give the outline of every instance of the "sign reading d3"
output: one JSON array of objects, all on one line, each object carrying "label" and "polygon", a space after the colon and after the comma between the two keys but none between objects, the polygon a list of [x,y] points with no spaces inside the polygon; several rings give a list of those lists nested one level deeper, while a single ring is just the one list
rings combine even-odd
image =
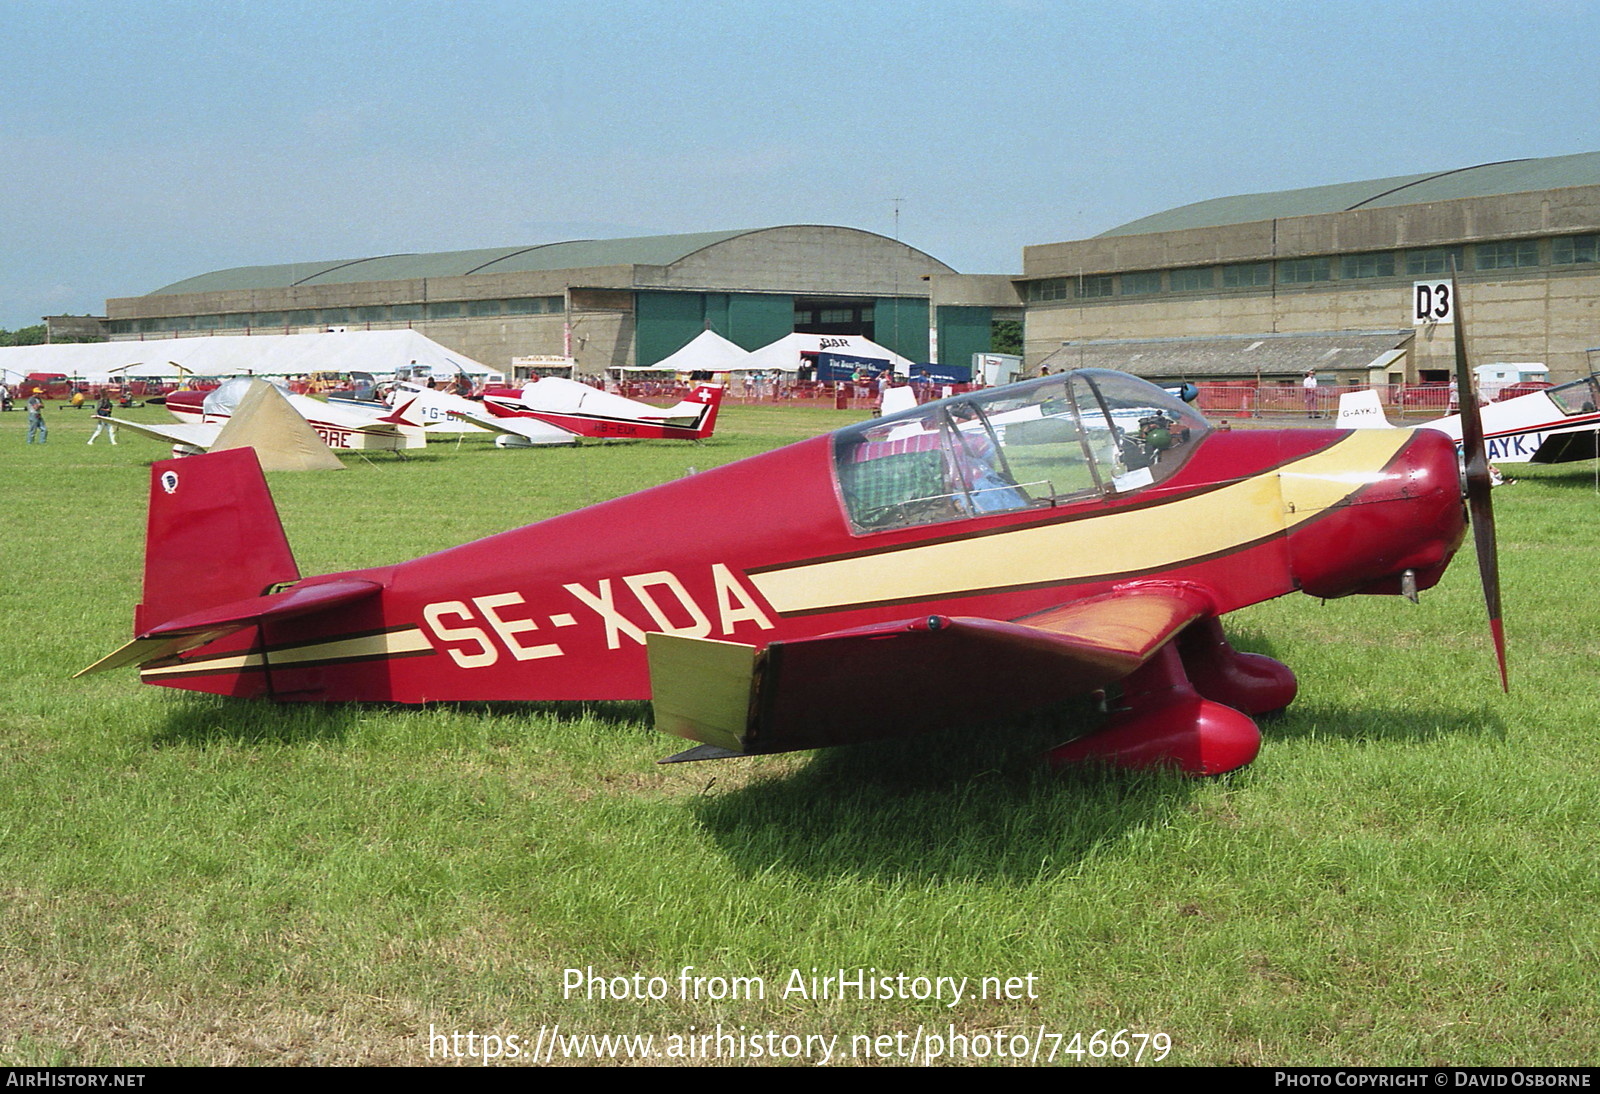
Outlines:
[{"label": "sign reading d3", "polygon": [[1413,283],[1412,296],[1413,326],[1418,326],[1435,323],[1453,323],[1455,311],[1454,287],[1451,281],[1418,281]]}]

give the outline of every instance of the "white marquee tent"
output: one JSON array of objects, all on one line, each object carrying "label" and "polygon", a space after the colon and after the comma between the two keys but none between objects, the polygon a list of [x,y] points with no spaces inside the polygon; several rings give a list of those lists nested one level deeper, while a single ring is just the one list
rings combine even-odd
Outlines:
[{"label": "white marquee tent", "polygon": [[413,362],[450,374],[461,371],[480,376],[491,371],[484,366],[409,329],[386,331],[358,331],[279,335],[221,336],[0,348],[0,368],[9,383],[29,373],[61,373],[93,383],[124,377],[139,378],[193,376],[220,377],[247,375],[280,377],[302,375],[312,372],[367,372],[382,376]]},{"label": "white marquee tent", "polygon": [[741,371],[762,371],[777,370],[792,372],[799,370],[805,363],[801,354],[833,353],[845,356],[890,361],[896,373],[908,374],[913,362],[895,353],[860,335],[834,335],[793,333],[750,353],[736,368]]},{"label": "white marquee tent", "polygon": [[708,328],[676,352],[650,366],[626,367],[623,372],[690,372],[703,371],[722,373],[746,368],[745,361],[751,354]]}]

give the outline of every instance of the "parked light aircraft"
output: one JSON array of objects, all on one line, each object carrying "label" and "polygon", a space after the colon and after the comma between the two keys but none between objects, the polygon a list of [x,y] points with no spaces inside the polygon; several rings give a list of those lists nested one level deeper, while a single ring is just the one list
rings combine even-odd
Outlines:
[{"label": "parked light aircraft", "polygon": [[[1494,463],[1556,463],[1593,459],[1600,455],[1600,373],[1588,377],[1484,406],[1480,412],[1488,459]],[[1378,394],[1370,389],[1341,395],[1338,422],[1339,428],[1393,428],[1384,413]],[[1462,416],[1458,414],[1423,423],[1415,427],[1440,431],[1460,444],[1462,439]]]},{"label": "parked light aircraft", "polygon": [[[390,406],[410,404],[409,415],[423,422],[429,435],[492,432],[499,434],[494,441],[498,447],[518,447],[577,444],[580,438],[574,433],[532,418],[491,419],[483,403],[443,390],[429,388],[408,382],[397,381],[390,395]],[[343,400],[329,400],[343,405]]]},{"label": "parked light aircraft", "polygon": [[[1433,586],[1463,539],[1466,522],[1455,447],[1438,431],[1212,431],[1201,416],[1159,388],[1122,373],[1085,369],[943,400],[410,562],[302,579],[252,454],[231,451],[153,466],[144,590],[132,641],[85,672],[138,663],[146,683],[233,696],[293,701],[400,701],[653,699],[658,727],[702,743],[676,759],[776,753],[988,721],[1117,683],[1123,698],[1106,727],[1054,750],[1057,764],[1087,759],[1213,775],[1251,762],[1261,742],[1253,717],[1288,705],[1298,690],[1293,672],[1272,658],[1233,650],[1222,633],[1224,613],[1298,590],[1315,597],[1407,592]],[[1467,413],[1466,488],[1502,682],[1505,667],[1487,466],[1475,414]],[[1458,371],[1471,389],[1458,322]]]},{"label": "parked light aircraft", "polygon": [[508,423],[530,418],[584,437],[608,439],[673,439],[702,440],[711,437],[724,392],[722,385],[700,383],[687,398],[670,408],[661,408],[613,394],[562,377],[546,377],[527,383],[519,392],[490,389],[483,394],[487,414],[461,415],[476,424],[520,436],[520,430]]},{"label": "parked light aircraft", "polygon": [[[275,384],[286,402],[301,416],[329,448],[344,450],[405,450],[423,447],[427,441],[421,422],[410,416],[406,404],[394,409],[378,408],[366,412],[334,406],[315,399],[290,393]],[[246,396],[252,383],[262,381],[237,377],[208,392],[175,392],[167,396],[166,405],[179,422],[169,426],[111,418],[119,426],[172,444],[177,452],[196,453],[209,450]]]}]

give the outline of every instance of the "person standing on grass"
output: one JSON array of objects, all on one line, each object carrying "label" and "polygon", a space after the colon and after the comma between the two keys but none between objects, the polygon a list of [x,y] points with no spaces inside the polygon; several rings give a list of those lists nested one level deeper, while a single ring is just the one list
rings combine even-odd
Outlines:
[{"label": "person standing on grass", "polygon": [[108,420],[114,408],[109,396],[103,392],[96,407],[96,428],[86,444],[92,445],[102,432],[106,432],[112,445],[116,445],[116,424]]},{"label": "person standing on grass", "polygon": [[35,434],[38,434],[38,443],[43,444],[47,442],[47,427],[42,416],[43,406],[43,401],[40,396],[39,389],[35,388],[26,403],[28,427],[27,444],[35,444]]},{"label": "person standing on grass", "polygon": [[1305,408],[1309,418],[1319,417],[1317,410],[1317,389],[1318,383],[1314,369],[1307,371],[1302,382]]}]

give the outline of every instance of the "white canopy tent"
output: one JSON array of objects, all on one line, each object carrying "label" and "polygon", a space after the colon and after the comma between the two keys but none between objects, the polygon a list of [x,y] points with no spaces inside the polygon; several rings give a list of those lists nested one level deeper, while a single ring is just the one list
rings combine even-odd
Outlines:
[{"label": "white canopy tent", "polygon": [[890,361],[895,373],[908,374],[913,362],[860,335],[836,335],[793,333],[748,354],[736,368],[740,371],[770,371],[796,372],[805,364],[801,354],[833,353],[845,356]]},{"label": "white canopy tent", "polygon": [[0,366],[8,376],[32,373],[62,373],[96,383],[122,378],[256,376],[293,376],[316,372],[368,372],[381,377],[413,362],[450,374],[462,371],[481,377],[492,370],[409,329],[386,331],[358,331],[279,335],[230,335],[138,341],[0,348]]},{"label": "white canopy tent", "polygon": [[745,362],[750,353],[708,328],[674,353],[652,365],[625,367],[622,371],[629,373],[656,372],[694,372],[699,371],[722,373],[746,368]]}]

